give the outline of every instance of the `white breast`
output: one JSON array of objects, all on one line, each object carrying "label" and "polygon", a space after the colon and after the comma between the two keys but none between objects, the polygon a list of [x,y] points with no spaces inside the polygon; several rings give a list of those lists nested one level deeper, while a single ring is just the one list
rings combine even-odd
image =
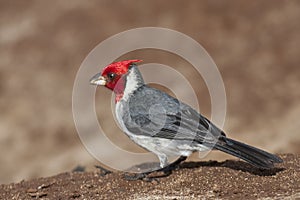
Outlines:
[{"label": "white breast", "polygon": [[122,117],[124,112],[124,108],[121,101],[120,101],[116,103],[115,112],[116,118],[119,124],[121,129],[122,129],[122,131],[126,132],[126,135],[128,131],[129,132],[124,123]]},{"label": "white breast", "polygon": [[122,99],[125,101],[127,101],[129,97],[129,95],[133,93],[138,87],[138,80],[137,75],[134,71],[130,71],[128,75],[127,76],[126,81],[127,79]]}]

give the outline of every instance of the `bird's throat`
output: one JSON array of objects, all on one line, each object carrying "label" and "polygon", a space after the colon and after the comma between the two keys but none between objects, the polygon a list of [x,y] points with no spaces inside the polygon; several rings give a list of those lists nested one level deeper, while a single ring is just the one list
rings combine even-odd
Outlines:
[{"label": "bird's throat", "polygon": [[126,82],[125,78],[121,77],[118,81],[114,88],[114,90],[113,90],[115,94],[115,103],[119,102],[122,98],[123,97],[125,88]]},{"label": "bird's throat", "polygon": [[117,102],[121,100],[122,99],[128,99],[131,94],[138,88],[144,84],[143,78],[142,77],[140,73],[136,67],[132,67],[128,73],[124,76],[123,76],[119,79],[117,84],[115,86],[114,91],[116,95],[115,101]]}]

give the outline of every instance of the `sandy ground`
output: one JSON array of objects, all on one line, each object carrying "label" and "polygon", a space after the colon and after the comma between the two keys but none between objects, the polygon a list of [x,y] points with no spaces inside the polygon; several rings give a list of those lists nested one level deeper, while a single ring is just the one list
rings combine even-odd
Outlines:
[{"label": "sandy ground", "polygon": [[68,172],[47,178],[40,178],[14,184],[0,185],[0,195],[1,199],[129,199],[139,200],[167,199],[252,199],[296,199],[300,198],[300,157],[290,154],[286,155],[281,155],[285,162],[270,170],[264,170],[256,169],[249,165],[243,162],[234,160],[228,160],[224,162],[209,161],[205,162],[186,162],[181,164],[180,168],[167,177],[162,177],[158,174],[150,176],[157,178],[149,182],[139,180],[137,181],[128,181],[124,179],[124,174],[120,173],[115,173],[103,175],[99,171],[89,172]]},{"label": "sandy ground", "polygon": [[[300,125],[299,121],[300,109],[299,49],[300,43],[300,1],[294,0],[285,1],[277,0],[243,2],[239,0],[222,2],[218,1],[192,1],[188,3],[180,1],[120,1],[116,2],[106,1],[53,1],[0,1],[0,81],[0,183],[7,183],[53,175],[73,169],[77,164],[89,167],[100,163],[90,155],[82,144],[76,132],[72,116],[72,87],[78,69],[85,56],[100,42],[112,35],[131,28],[150,26],[166,27],[182,32],[192,37],[204,46],[218,66],[225,85],[227,97],[227,114],[224,128],[229,136],[275,153],[300,153]],[[134,58],[143,59],[145,63],[154,62],[166,64],[181,72],[191,83],[197,95],[202,113],[210,117],[210,101],[207,89],[202,79],[194,74],[190,65],[179,57],[166,52],[151,50],[141,50],[125,54],[122,58]],[[122,148],[135,152],[143,151],[125,137],[114,122],[110,104],[111,92],[99,87],[96,97],[101,100],[96,103],[99,122],[107,135],[114,143]],[[225,160],[224,154],[212,153],[207,159]],[[103,150],[106,156],[117,163],[119,155],[111,155],[109,150]],[[58,177],[69,176],[82,176],[82,174],[65,174]],[[180,91],[181,87],[174,79],[174,84]],[[189,169],[184,169],[182,173],[190,173]],[[189,160],[197,160],[197,154]],[[87,119],[87,126],[91,122]],[[88,176],[94,176],[91,172]]]}]

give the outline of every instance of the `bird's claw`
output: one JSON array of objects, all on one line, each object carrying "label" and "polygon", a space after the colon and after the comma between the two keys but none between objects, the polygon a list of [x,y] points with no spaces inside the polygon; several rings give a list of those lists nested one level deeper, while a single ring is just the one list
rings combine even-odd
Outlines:
[{"label": "bird's claw", "polygon": [[138,173],[136,174],[124,174],[124,179],[129,181],[133,181],[140,180],[148,182],[154,182],[152,181],[160,182],[156,179],[158,178],[152,177],[147,176],[150,174],[146,173]]},{"label": "bird's claw", "polygon": [[126,180],[131,181],[138,180],[142,180],[148,176],[144,173],[138,173],[136,174],[124,174],[125,181]]},{"label": "bird's claw", "polygon": [[113,172],[109,170],[104,168],[104,167],[97,165],[94,166],[101,171],[100,175],[103,176],[107,175],[108,174],[112,173]]}]

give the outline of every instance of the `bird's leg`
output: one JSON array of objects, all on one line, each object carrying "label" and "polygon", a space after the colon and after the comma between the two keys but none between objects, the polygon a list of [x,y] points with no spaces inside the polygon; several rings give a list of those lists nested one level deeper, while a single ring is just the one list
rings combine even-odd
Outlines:
[{"label": "bird's leg", "polygon": [[170,164],[162,168],[152,171],[141,173],[139,173],[132,175],[125,174],[124,178],[127,180],[140,180],[151,181],[156,178],[146,177],[150,174],[154,172],[164,172],[165,176],[169,176],[173,170],[175,170],[178,165],[182,162],[188,158],[185,156],[180,156],[177,160]]},{"label": "bird's leg", "polygon": [[180,156],[177,160],[170,164],[162,168],[157,170],[158,171],[162,171],[167,174],[168,173],[169,173],[177,168],[179,164],[187,159],[187,156]]}]

